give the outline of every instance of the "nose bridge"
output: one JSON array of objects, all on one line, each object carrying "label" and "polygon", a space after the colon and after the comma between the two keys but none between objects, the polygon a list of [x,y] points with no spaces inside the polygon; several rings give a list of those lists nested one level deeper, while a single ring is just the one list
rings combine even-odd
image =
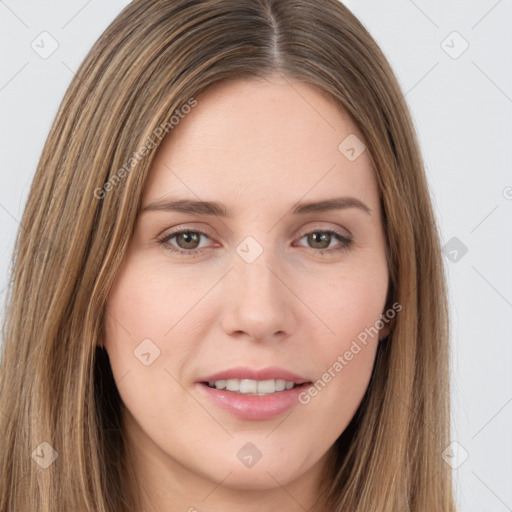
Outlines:
[{"label": "nose bridge", "polygon": [[240,243],[236,250],[238,256],[235,267],[237,286],[241,287],[241,292],[244,293],[244,300],[248,303],[253,299],[257,301],[262,299],[264,304],[269,304],[273,301],[278,299],[282,294],[282,289],[283,285],[276,275],[276,261],[275,248],[271,246],[270,237],[267,237],[265,246],[250,235]]},{"label": "nose bridge", "polygon": [[265,237],[266,243],[260,243],[253,237],[248,236],[236,248],[234,267],[231,273],[230,290],[232,308],[226,328],[232,331],[243,331],[252,337],[261,339],[272,336],[277,333],[288,332],[291,328],[291,305],[292,296],[284,283],[280,274],[282,266],[277,264],[278,256],[274,248],[270,246],[271,237]]}]

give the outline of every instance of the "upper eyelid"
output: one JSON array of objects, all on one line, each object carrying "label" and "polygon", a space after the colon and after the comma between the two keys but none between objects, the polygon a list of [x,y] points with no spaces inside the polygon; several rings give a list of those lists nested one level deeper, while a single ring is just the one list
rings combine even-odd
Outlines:
[{"label": "upper eyelid", "polygon": [[[343,227],[333,227],[319,226],[318,223],[323,221],[317,221],[317,225],[313,225],[312,227],[301,230],[294,236],[303,236],[311,232],[318,231],[330,231],[339,232],[340,236],[344,236],[347,238],[352,238],[352,234],[347,228]],[[185,232],[195,232],[200,233],[206,236],[211,239],[215,237],[210,236],[205,229],[185,225],[182,227],[177,227],[174,231],[174,228],[169,228],[169,233],[167,229],[161,232],[162,233],[156,236],[159,238],[171,236]],[[346,234],[342,233],[346,231]],[[314,223],[316,221],[311,221]]]},{"label": "upper eyelid", "polygon": [[[340,235],[348,237],[352,237],[352,233],[345,227],[337,226],[338,227],[326,226],[319,226],[318,224],[322,222],[330,222],[328,221],[310,221],[310,223],[314,224],[312,227],[303,229],[298,233],[302,236],[313,231],[341,231]],[[166,229],[157,237],[166,236],[162,234],[169,231],[168,235],[174,235],[181,232],[186,231],[191,231],[204,234],[210,238],[213,238],[206,232],[205,228],[190,226],[186,224],[181,227],[171,228]],[[345,236],[343,233],[344,230],[346,232]]]},{"label": "upper eyelid", "polygon": [[[338,236],[342,239],[352,241],[353,238],[351,233],[347,231],[348,234],[343,234],[340,229],[337,229],[329,227],[314,226],[305,230],[301,230],[295,238],[299,240],[303,238],[307,235],[313,232],[330,232],[334,236]],[[211,240],[214,240],[208,233],[203,230],[199,228],[191,228],[186,226],[182,228],[178,228],[174,231],[158,236],[158,240],[171,240],[176,236],[182,233],[187,232],[197,233],[201,236],[203,236]]]}]

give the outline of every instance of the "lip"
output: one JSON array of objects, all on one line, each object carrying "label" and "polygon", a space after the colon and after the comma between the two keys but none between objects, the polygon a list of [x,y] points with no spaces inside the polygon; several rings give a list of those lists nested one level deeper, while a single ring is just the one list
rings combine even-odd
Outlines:
[{"label": "lip", "polygon": [[223,389],[219,390],[215,388],[211,388],[202,381],[196,384],[200,393],[216,405],[240,419],[256,421],[270,420],[282,414],[299,403],[298,397],[300,393],[306,390],[311,383],[305,383],[291,389],[260,396],[254,395],[247,395]]},{"label": "lip", "polygon": [[[217,406],[237,417],[245,420],[260,421],[269,420],[282,414],[299,403],[298,397],[312,382],[308,379],[292,372],[276,366],[256,370],[248,367],[236,367],[203,377],[197,381],[196,385],[200,393]],[[254,395],[248,395],[224,389],[220,390],[208,386],[208,382],[235,379],[265,380],[278,379],[293,382],[298,386],[291,389],[260,396]]]},{"label": "lip", "polygon": [[198,382],[203,383],[211,382],[220,380],[237,379],[264,380],[275,380],[279,379],[293,382],[296,384],[301,384],[311,382],[310,380],[280,367],[273,366],[257,370],[247,367],[238,367],[229,369],[210,375],[204,377],[198,380]]}]

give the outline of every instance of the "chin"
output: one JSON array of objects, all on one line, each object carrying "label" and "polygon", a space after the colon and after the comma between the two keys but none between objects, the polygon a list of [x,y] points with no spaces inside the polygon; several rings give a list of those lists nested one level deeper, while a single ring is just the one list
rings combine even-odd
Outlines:
[{"label": "chin", "polygon": [[[262,467],[244,468],[231,468],[225,474],[231,473],[222,482],[222,487],[235,490],[252,491],[250,490],[259,491],[268,490],[281,487],[288,484],[295,477],[290,474],[283,474],[280,468]],[[216,474],[212,475],[215,481],[219,481],[220,475]]]}]

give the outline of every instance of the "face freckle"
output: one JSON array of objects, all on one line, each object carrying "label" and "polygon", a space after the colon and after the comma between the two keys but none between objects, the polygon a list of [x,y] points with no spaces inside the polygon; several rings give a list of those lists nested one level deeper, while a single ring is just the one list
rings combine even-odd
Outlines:
[{"label": "face freckle", "polygon": [[[220,491],[275,489],[276,483],[269,475],[279,475],[279,482],[300,494],[314,487],[331,447],[352,418],[368,386],[379,335],[360,335],[374,326],[384,312],[389,277],[377,181],[358,129],[327,95],[310,84],[272,77],[268,79],[238,79],[211,87],[197,97],[198,105],[176,126],[157,151],[144,191],[141,210],[130,245],[107,305],[105,346],[125,409],[124,417],[131,444],[131,453],[149,479],[158,471],[158,482],[175,482],[200,494],[229,473]],[[206,377],[241,366],[255,371],[271,368],[258,379],[243,378],[249,391],[254,380],[268,381],[285,369],[288,382],[292,373],[308,383],[282,412],[284,398],[275,403],[276,413],[257,405],[257,400],[270,398],[236,393],[240,401],[225,403],[203,382]],[[223,206],[230,215],[221,215],[210,203]],[[352,241],[346,248],[333,232]],[[176,252],[197,248],[201,251],[192,255]],[[234,394],[235,390],[218,390],[218,395]],[[171,238],[175,230],[189,233]],[[274,394],[292,396],[286,389]]]}]

